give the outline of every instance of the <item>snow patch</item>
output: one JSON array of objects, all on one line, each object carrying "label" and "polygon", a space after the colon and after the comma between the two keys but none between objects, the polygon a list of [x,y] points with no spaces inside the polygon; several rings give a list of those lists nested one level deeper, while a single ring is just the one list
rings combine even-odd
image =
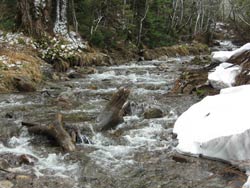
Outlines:
[{"label": "snow patch", "polygon": [[208,79],[212,86],[217,89],[220,89],[228,87],[232,87],[235,82],[235,79],[237,75],[241,72],[241,67],[237,65],[235,65],[228,63],[221,63],[220,65],[216,67],[214,71],[209,73],[208,75]]},{"label": "snow patch", "polygon": [[239,48],[235,50],[231,51],[224,51],[212,52],[212,59],[216,61],[225,62],[230,58],[235,55],[237,55],[244,52],[248,50],[250,50],[250,43],[248,43]]},{"label": "snow patch", "polygon": [[[250,172],[250,128],[249,122],[250,118],[248,111],[250,104],[249,95],[250,97],[250,85],[244,85],[242,86],[223,89],[219,95],[211,96],[205,98],[192,106],[178,118],[175,124],[173,132],[177,134],[179,143],[176,149],[182,152],[192,154],[201,154],[208,157],[226,160],[235,165],[249,172]],[[242,186],[244,187],[248,186],[250,181],[249,180]]]}]

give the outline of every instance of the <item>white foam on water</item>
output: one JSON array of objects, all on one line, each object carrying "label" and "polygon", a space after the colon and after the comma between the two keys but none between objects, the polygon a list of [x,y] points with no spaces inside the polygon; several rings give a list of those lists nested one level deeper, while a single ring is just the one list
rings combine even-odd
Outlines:
[{"label": "white foam on water", "polygon": [[96,112],[96,109],[92,109],[88,110],[84,109],[77,109],[73,110],[67,110],[59,111],[63,114],[69,114],[82,113],[82,112],[85,113],[92,113]]},{"label": "white foam on water", "polygon": [[[96,148],[96,150],[88,155],[94,160],[97,165],[112,172],[117,172],[117,169],[121,168],[125,166],[132,165],[136,164],[136,161],[134,161],[133,157],[135,153],[140,151],[140,149],[145,149],[149,151],[162,150],[170,147],[170,142],[166,140],[162,140],[162,134],[167,131],[162,125],[164,122],[172,120],[172,114],[170,117],[166,117],[148,120],[143,121],[148,122],[148,126],[136,129],[132,129],[132,130],[128,127],[141,120],[138,116],[125,116],[124,118],[125,122],[119,125],[116,130],[121,128],[124,132],[122,137],[124,140],[124,145],[118,144],[113,140],[105,136],[101,133],[96,133],[92,139],[94,145],[90,146]],[[125,129],[128,128],[128,130]]]},{"label": "white foam on water", "polygon": [[150,146],[154,145],[159,142],[160,138],[160,134],[164,131],[165,131],[161,124],[150,123],[149,126],[139,129],[130,130],[128,135],[124,136],[125,139],[133,146]]},{"label": "white foam on water", "polygon": [[138,95],[151,94],[163,94],[167,92],[166,90],[150,90],[142,88],[136,88],[138,89],[133,89],[132,92],[134,95]]},{"label": "white foam on water", "polygon": [[90,75],[90,79],[95,80],[104,80],[106,79],[118,82],[120,81],[121,83],[125,81],[127,81],[135,83],[156,84],[154,85],[165,84],[167,83],[163,77],[162,75],[152,74],[151,75],[148,71],[147,73],[142,75],[132,74],[124,75],[120,74],[116,74],[115,71],[108,71],[101,74],[96,74]]},{"label": "white foam on water", "polygon": [[96,148],[96,150],[88,155],[93,160],[94,160],[97,165],[102,167],[103,168],[108,169],[111,171],[115,171],[120,168],[124,166],[133,164],[136,162],[132,160],[133,156],[133,152],[135,148],[131,146],[121,145],[113,145],[112,140],[106,137],[101,133],[96,133],[92,139],[92,140],[95,144],[90,146]]},{"label": "white foam on water", "polygon": [[68,177],[77,172],[78,168],[78,164],[76,163],[71,164],[67,164],[63,161],[66,155],[52,153],[45,156],[41,155],[43,154],[39,154],[39,151],[34,151],[34,149],[30,144],[31,137],[28,137],[27,133],[23,133],[18,137],[14,137],[10,138],[8,142],[8,146],[6,146],[1,143],[0,144],[0,154],[4,154],[8,153],[13,154],[18,156],[21,155],[27,155],[32,157],[36,159],[34,166],[30,165],[30,169],[20,167],[12,169],[12,170],[19,171],[27,171],[34,172],[36,176],[52,175],[57,176],[68,176]]},{"label": "white foam on water", "polygon": [[30,102],[32,101],[22,102],[22,98],[23,99],[26,97],[22,95],[16,95],[12,94],[8,96],[8,99],[1,102],[0,103],[0,108],[3,108],[17,106],[24,106],[37,104],[38,103]]},{"label": "white foam on water", "polygon": [[92,94],[104,94],[105,92],[105,94],[113,92],[117,90],[117,88],[113,88],[101,89],[93,90],[95,89],[79,89],[78,87],[77,92],[85,92],[83,93],[88,92]]},{"label": "white foam on water", "polygon": [[135,161],[131,158],[133,158],[133,152],[134,148],[130,146],[116,145],[117,146],[112,145],[108,146],[96,145],[97,150],[89,154],[89,155],[93,161],[94,160],[96,164],[106,169],[108,169],[112,171],[114,171],[125,166],[135,164]]},{"label": "white foam on water", "polygon": [[149,65],[143,65],[132,63],[134,64],[128,65],[113,66],[112,66],[108,68],[114,70],[129,69],[146,69],[155,68],[158,66],[147,64]]},{"label": "white foam on water", "polygon": [[116,75],[115,71],[111,70],[112,71],[108,71],[100,74],[101,73],[97,73],[89,75],[90,79],[94,80],[98,80],[111,79],[115,77],[116,77]]}]

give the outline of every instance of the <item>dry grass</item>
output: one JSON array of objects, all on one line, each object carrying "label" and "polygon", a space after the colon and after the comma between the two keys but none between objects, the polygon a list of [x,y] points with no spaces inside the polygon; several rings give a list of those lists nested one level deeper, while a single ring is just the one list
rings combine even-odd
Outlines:
[{"label": "dry grass", "polygon": [[178,56],[197,55],[207,53],[209,52],[209,50],[207,46],[203,44],[198,43],[194,43],[192,44],[174,45],[175,46],[167,47],[162,47],[154,49],[150,49],[146,50],[145,55],[145,59],[147,59],[147,60],[160,58],[162,56],[174,57]]},{"label": "dry grass", "polygon": [[41,66],[42,60],[38,57],[37,57],[35,52],[30,50],[17,51],[12,49],[11,50],[7,49],[1,49],[0,52],[0,56],[4,56],[8,59],[4,62],[0,60],[0,91],[1,93],[6,92],[16,91],[16,90],[13,78],[18,77],[26,77],[35,85],[36,85],[41,82],[42,76],[40,69],[40,64]]}]

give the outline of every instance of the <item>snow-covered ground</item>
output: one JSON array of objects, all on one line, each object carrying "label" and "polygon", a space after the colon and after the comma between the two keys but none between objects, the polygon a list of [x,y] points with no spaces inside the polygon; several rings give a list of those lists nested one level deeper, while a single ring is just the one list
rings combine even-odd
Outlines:
[{"label": "snow-covered ground", "polygon": [[250,43],[248,43],[235,50],[231,51],[220,51],[212,52],[212,60],[221,62],[222,63],[218,66],[208,74],[208,80],[211,85],[215,88],[218,89],[222,89],[227,87],[231,87],[235,84],[235,80],[236,76],[240,74],[241,70],[241,67],[238,65],[236,65],[228,63],[226,62],[233,56],[235,56],[244,52],[248,50],[250,50]]},{"label": "snow-covered ground", "polygon": [[[216,158],[225,160],[235,164],[239,165],[248,172],[250,172],[250,162],[245,162],[250,160],[250,121],[249,110],[250,102],[249,98],[250,94],[250,85],[242,85],[244,86],[233,87],[221,90],[220,94],[213,96],[209,96],[192,106],[177,119],[173,130],[178,136],[179,143],[177,149],[182,152],[194,154],[201,154],[208,157]],[[250,187],[250,180],[243,187]]]},{"label": "snow-covered ground", "polygon": [[250,43],[248,43],[239,48],[235,50],[231,51],[217,51],[212,53],[212,59],[215,61],[225,62],[230,58],[235,55],[237,55],[244,52],[244,51],[249,50],[250,50]]},{"label": "snow-covered ground", "polygon": [[178,118],[174,126],[173,132],[177,134],[177,138],[179,142],[176,150],[193,155],[202,155],[207,157],[225,160],[245,170],[249,178],[242,188],[250,188],[250,123],[249,125],[250,119],[249,110],[250,102],[249,98],[250,94],[250,85],[245,85],[234,87],[236,75],[240,74],[242,69],[240,65],[236,65],[226,62],[232,57],[240,54],[250,49],[250,43],[248,43],[243,46],[233,51],[220,51],[211,53],[213,61],[218,61],[222,63],[208,74],[208,81],[215,89],[221,89],[220,94],[213,96],[209,96],[192,106]]},{"label": "snow-covered ground", "polygon": [[241,72],[241,67],[238,65],[234,65],[230,63],[221,63],[220,65],[216,67],[214,71],[210,72],[208,75],[208,79],[210,83],[214,88],[219,89],[230,87],[231,87],[234,85],[236,76]]}]

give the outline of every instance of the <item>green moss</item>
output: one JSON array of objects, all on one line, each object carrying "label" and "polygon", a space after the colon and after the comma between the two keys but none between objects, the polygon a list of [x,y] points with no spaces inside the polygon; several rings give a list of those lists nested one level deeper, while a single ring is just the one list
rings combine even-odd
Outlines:
[{"label": "green moss", "polygon": [[25,45],[26,43],[24,39],[22,38],[18,38],[18,44]]},{"label": "green moss", "polygon": [[207,92],[205,91],[207,90],[201,89],[196,89],[196,92],[197,96],[201,97],[205,96]]}]

